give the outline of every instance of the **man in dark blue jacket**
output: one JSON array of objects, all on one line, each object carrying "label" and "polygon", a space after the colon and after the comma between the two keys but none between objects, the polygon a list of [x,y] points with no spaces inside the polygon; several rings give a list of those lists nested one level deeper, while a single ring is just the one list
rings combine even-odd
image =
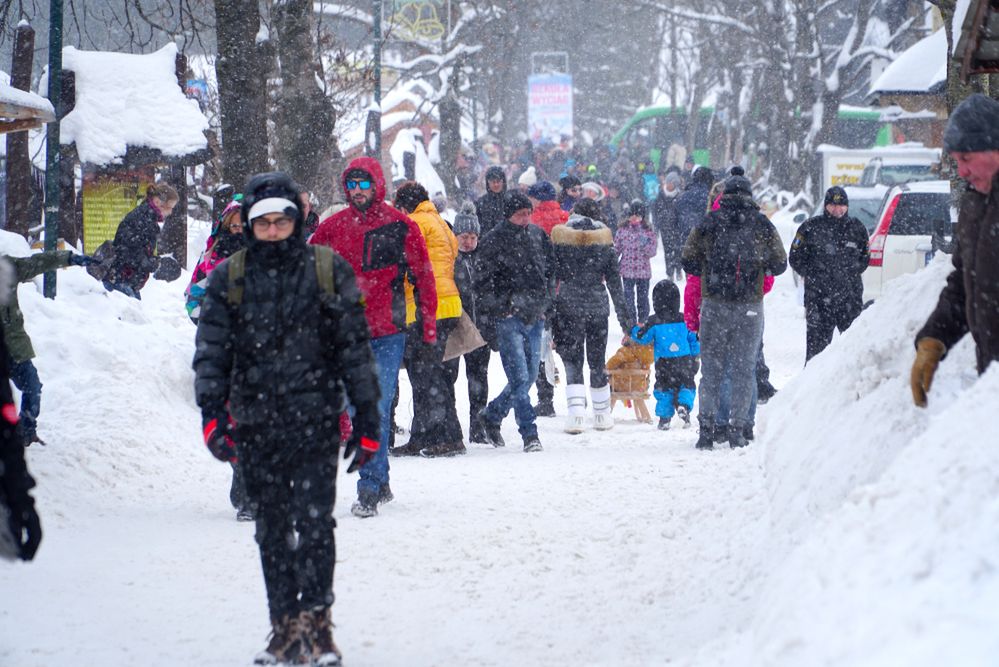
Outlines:
[{"label": "man in dark blue jacket", "polygon": [[481,421],[487,439],[495,446],[504,446],[499,425],[512,408],[523,440],[525,452],[541,451],[529,390],[538,373],[542,333],[546,315],[552,303],[555,279],[553,250],[548,235],[538,226],[531,224],[532,205],[525,195],[515,192],[508,195],[505,206],[506,219],[481,240],[478,253],[479,274],[475,279],[480,331],[493,348],[499,351],[508,383],[502,391],[481,413]]}]

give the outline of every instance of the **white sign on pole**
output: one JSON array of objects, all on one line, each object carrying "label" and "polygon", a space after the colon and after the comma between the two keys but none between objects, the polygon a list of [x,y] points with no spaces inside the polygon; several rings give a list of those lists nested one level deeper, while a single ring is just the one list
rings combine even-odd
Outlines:
[{"label": "white sign on pole", "polygon": [[573,134],[573,102],[572,75],[563,73],[532,74],[528,80],[528,136],[535,143],[546,139],[558,145],[565,138],[567,142],[571,142]]}]

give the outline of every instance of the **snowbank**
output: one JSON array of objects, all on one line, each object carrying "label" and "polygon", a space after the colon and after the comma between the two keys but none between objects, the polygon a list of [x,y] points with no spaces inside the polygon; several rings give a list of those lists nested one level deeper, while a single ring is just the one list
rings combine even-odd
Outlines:
[{"label": "snowbank", "polygon": [[993,420],[999,406],[999,367],[978,379],[970,337],[954,348],[940,367],[925,411],[913,406],[908,385],[914,335],[932,309],[951,266],[948,256],[939,256],[926,270],[894,280],[881,298],[776,396],[760,424],[759,440],[770,510],[770,529],[763,559],[768,568],[753,623],[712,658],[723,664],[738,664],[737,654],[754,656],[744,664],[791,665],[985,665],[999,655],[999,636],[994,632],[995,612],[999,604],[999,464]]}]

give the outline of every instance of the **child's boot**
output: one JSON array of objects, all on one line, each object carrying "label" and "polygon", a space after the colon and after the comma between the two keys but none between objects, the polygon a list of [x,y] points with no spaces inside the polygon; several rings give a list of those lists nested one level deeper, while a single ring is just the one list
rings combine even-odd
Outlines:
[{"label": "child's boot", "polygon": [[683,405],[678,405],[676,411],[676,413],[680,418],[683,422],[683,428],[689,428],[691,424],[690,414],[688,406]]},{"label": "child's boot", "polygon": [[657,429],[663,431],[669,430],[670,426],[671,418],[661,417],[660,416]]},{"label": "child's boot", "polygon": [[572,384],[566,386],[566,395],[567,399],[568,415],[564,431],[571,434],[577,434],[582,433],[585,429],[586,401],[586,395],[585,386],[581,384]]}]

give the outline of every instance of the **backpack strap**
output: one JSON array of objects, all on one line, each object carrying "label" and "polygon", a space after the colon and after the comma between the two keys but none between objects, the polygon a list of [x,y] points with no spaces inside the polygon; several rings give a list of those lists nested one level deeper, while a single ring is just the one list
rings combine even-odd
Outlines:
[{"label": "backpack strap", "polygon": [[325,246],[314,245],[314,260],[315,268],[319,285],[322,291],[330,296],[336,293],[333,274],[334,256],[333,250]]},{"label": "backpack strap", "polygon": [[227,263],[228,269],[228,301],[230,305],[238,307],[241,303],[243,298],[244,287],[245,265],[246,253],[245,249],[241,249],[230,256]]}]

